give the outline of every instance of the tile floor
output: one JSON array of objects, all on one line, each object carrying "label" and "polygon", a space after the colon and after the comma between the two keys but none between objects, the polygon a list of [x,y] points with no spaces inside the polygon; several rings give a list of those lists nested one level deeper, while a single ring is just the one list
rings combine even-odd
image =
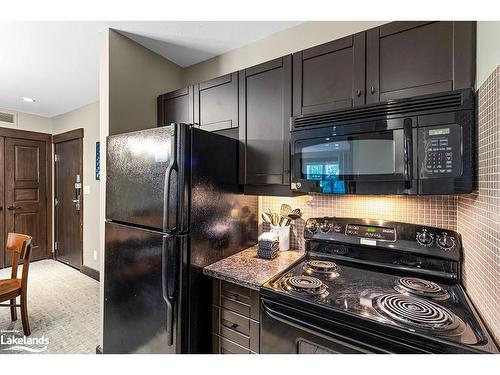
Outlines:
[{"label": "tile floor", "polygon": [[[0,307],[0,354],[11,353],[24,353],[35,352],[57,354],[75,354],[94,353],[99,341],[99,283],[74,269],[59,262],[50,259],[31,263],[28,282],[28,309],[31,331],[30,339],[39,339],[31,342],[12,343],[13,336],[19,339],[23,338],[20,312],[18,308],[18,319],[15,323],[10,321],[10,308]],[[10,268],[0,270],[0,279],[10,277]]]}]

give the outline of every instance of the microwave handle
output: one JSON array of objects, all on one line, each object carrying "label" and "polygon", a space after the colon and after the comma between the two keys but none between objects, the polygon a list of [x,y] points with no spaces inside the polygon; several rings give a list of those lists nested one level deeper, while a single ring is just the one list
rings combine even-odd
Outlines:
[{"label": "microwave handle", "polygon": [[403,151],[404,155],[404,173],[405,187],[410,190],[413,173],[412,169],[413,165],[413,138],[412,119],[408,118],[404,120],[403,131],[404,143],[404,147]]}]

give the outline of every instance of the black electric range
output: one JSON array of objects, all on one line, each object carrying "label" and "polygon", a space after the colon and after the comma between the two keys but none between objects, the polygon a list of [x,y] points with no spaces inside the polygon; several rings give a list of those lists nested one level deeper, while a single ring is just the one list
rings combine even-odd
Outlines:
[{"label": "black electric range", "polygon": [[462,245],[460,235],[454,231],[397,222],[329,217],[308,219],[305,228],[306,256],[263,286],[261,290],[262,321],[261,326],[261,353],[498,353],[498,349],[461,286]]}]

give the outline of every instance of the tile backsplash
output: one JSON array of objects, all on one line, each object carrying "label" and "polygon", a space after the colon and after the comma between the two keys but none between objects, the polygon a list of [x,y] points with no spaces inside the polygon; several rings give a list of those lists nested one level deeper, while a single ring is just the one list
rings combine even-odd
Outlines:
[{"label": "tile backsplash", "polygon": [[477,193],[458,197],[457,227],[462,236],[464,248],[464,283],[468,294],[479,311],[497,341],[500,342],[500,67],[499,65],[478,90],[478,155],[477,172],[479,189]]},{"label": "tile backsplash", "polygon": [[[433,196],[419,197],[397,196],[358,196],[338,195],[332,196],[316,194],[292,198],[263,196],[259,198],[259,208],[264,210],[268,208],[278,212],[282,203],[286,203],[295,208],[300,208],[303,214],[302,219],[295,222],[291,229],[291,247],[304,249],[303,233],[305,222],[309,217],[335,216],[342,217],[367,218],[416,223],[455,230],[457,229],[457,196]],[[260,224],[260,229],[268,230],[265,222],[264,226]]]}]

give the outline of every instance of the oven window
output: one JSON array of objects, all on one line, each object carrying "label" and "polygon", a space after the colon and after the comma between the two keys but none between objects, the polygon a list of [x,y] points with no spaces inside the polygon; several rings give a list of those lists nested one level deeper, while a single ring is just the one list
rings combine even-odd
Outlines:
[{"label": "oven window", "polygon": [[343,193],[344,184],[339,181],[354,179],[365,179],[370,176],[391,176],[402,174],[404,170],[403,159],[403,130],[397,130],[391,131],[336,137],[330,137],[298,141],[295,146],[300,158],[300,178],[310,180],[317,180],[321,186],[331,190],[323,192]]}]

